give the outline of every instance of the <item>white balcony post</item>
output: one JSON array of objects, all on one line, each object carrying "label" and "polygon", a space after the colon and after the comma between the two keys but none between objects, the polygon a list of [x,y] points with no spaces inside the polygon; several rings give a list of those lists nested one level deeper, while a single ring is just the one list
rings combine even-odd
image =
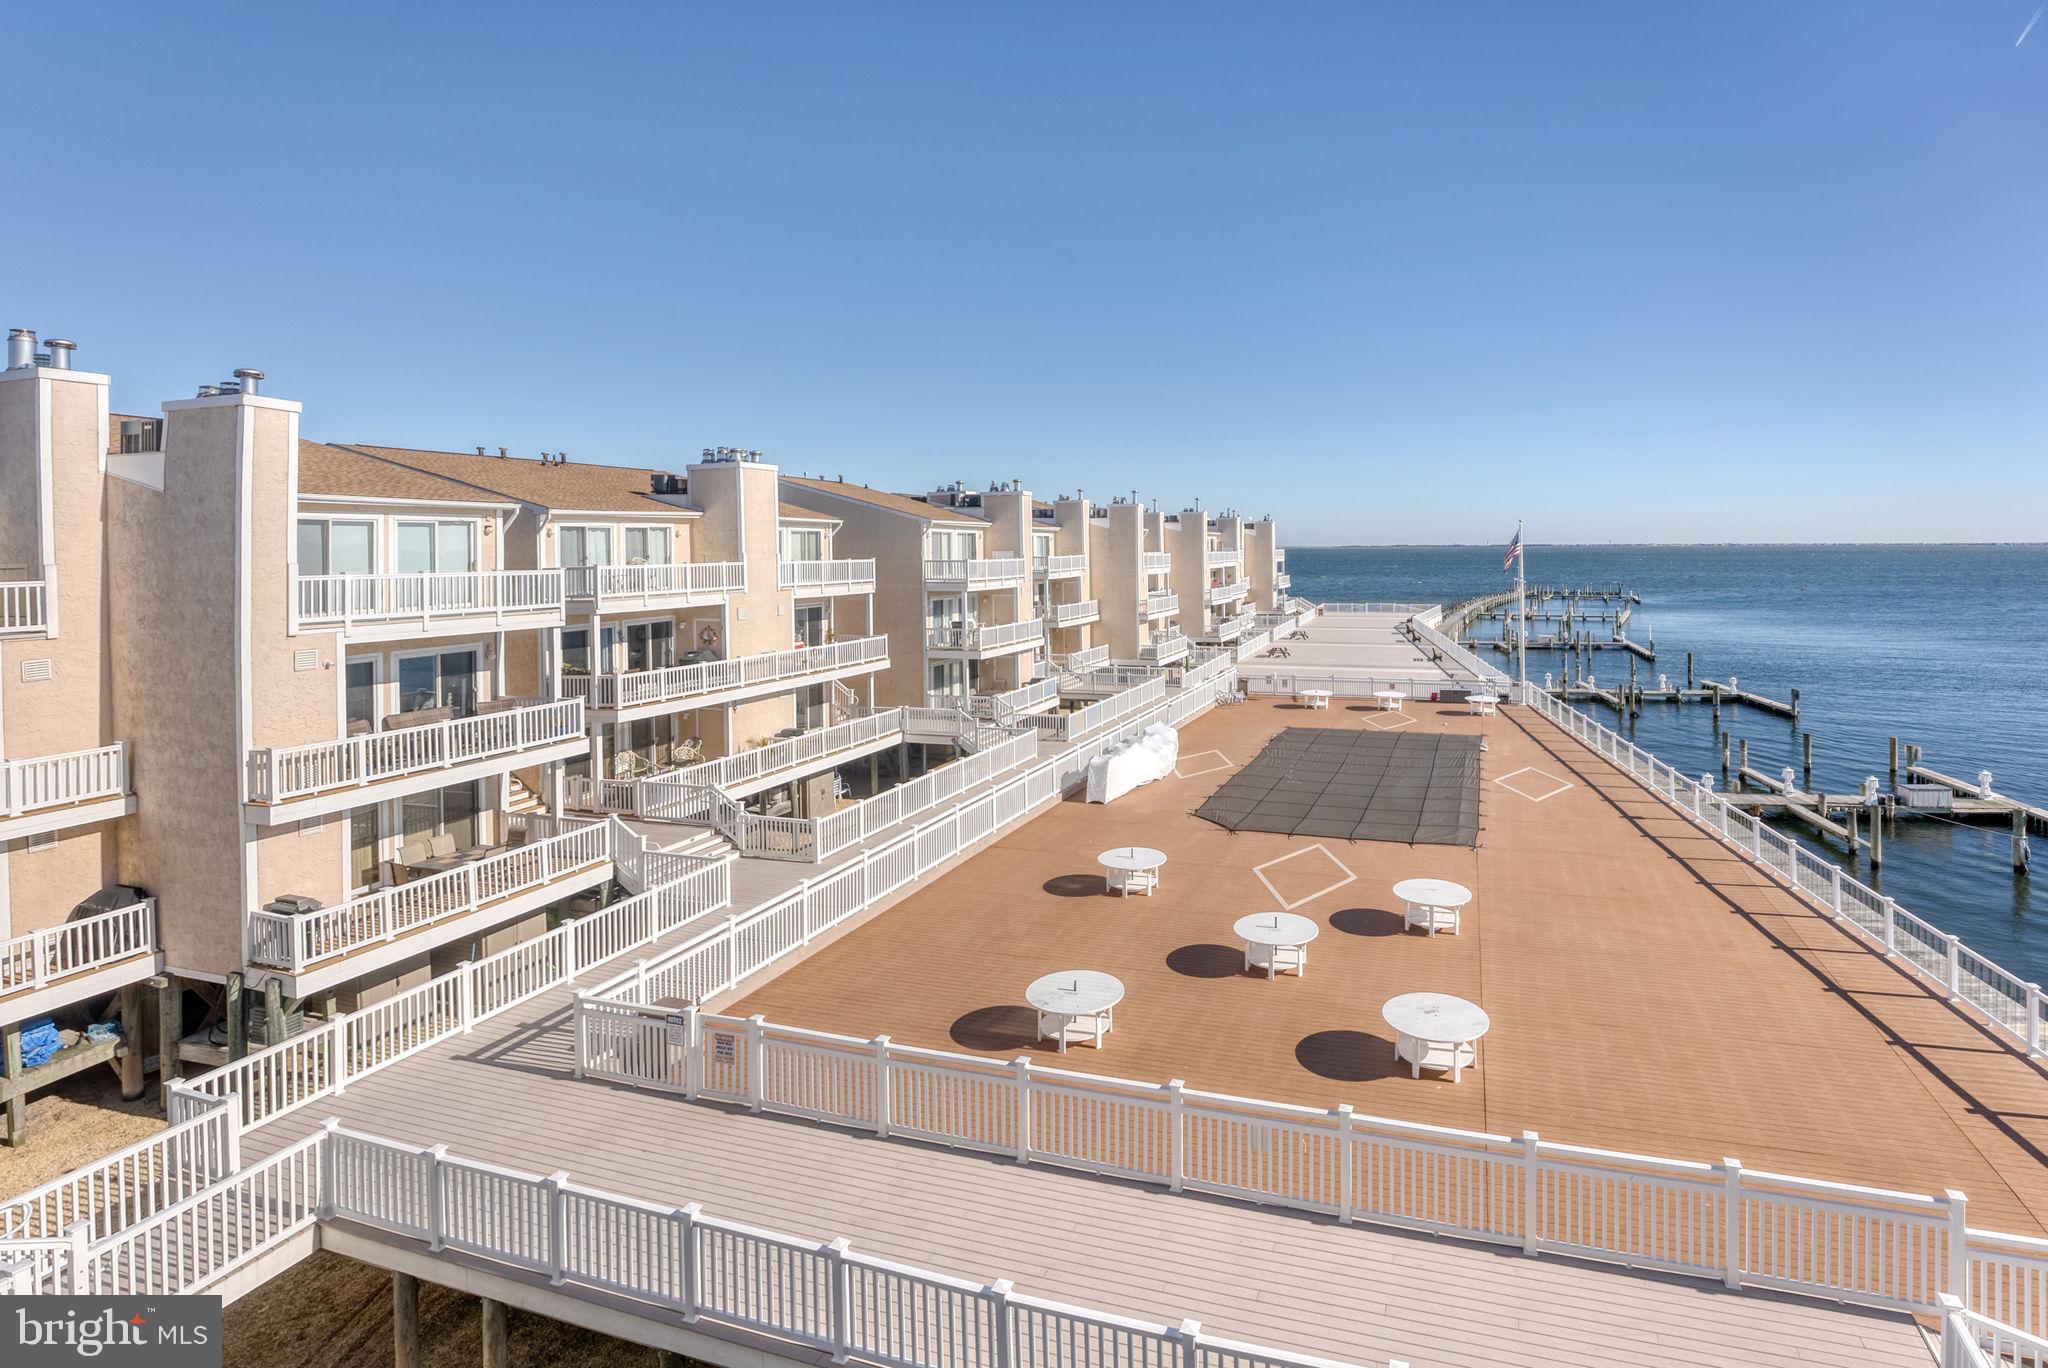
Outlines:
[{"label": "white balcony post", "polygon": [[1027,1056],[1019,1056],[1013,1062],[1012,1068],[1016,1079],[1016,1116],[1015,1157],[1019,1163],[1029,1163],[1033,1125],[1032,1108],[1032,1060]]},{"label": "white balcony post", "polygon": [[1200,1356],[1200,1323],[1190,1318],[1184,1318],[1173,1332],[1176,1344],[1180,1368],[1198,1368]]},{"label": "white balcony post", "polygon": [[567,1171],[556,1171],[542,1180],[547,1206],[547,1224],[549,1280],[552,1285],[562,1285],[567,1274],[566,1195],[564,1188],[570,1177]]},{"label": "white balcony post", "polygon": [[461,1031],[465,1034],[471,1033],[476,1019],[474,997],[474,985],[472,977],[472,962],[466,959],[459,963],[456,970],[458,1010]]},{"label": "white balcony post", "polygon": [[2030,982],[2026,986],[2025,1047],[2029,1056],[2036,1056],[2042,1052],[2043,990],[2039,984]]},{"label": "white balcony post", "polygon": [[1164,1086],[1169,1106],[1169,1166],[1169,1190],[1179,1194],[1183,1189],[1184,1154],[1184,1080],[1171,1078]]},{"label": "white balcony post", "polygon": [[684,1084],[685,1098],[693,1100],[699,1096],[704,1085],[702,1020],[700,1009],[693,1004],[685,1008],[685,1041]]},{"label": "white balcony post", "polygon": [[1960,1191],[1949,1189],[1944,1194],[1948,1215],[1947,1249],[1948,1259],[1945,1290],[1968,1306],[1970,1302],[1969,1289],[1969,1260],[1967,1230],[1967,1198]]},{"label": "white balcony post", "polygon": [[1961,983],[1960,939],[1952,934],[1946,934],[1946,990],[1950,1001],[1955,1002],[1962,999]]},{"label": "white balcony post", "polygon": [[1884,955],[1889,958],[1895,954],[1896,946],[1896,902],[1886,895],[1882,900],[1882,947]]},{"label": "white balcony post", "polygon": [[986,1286],[981,1294],[991,1307],[992,1334],[995,1351],[995,1368],[1016,1368],[1014,1339],[1010,1298],[1014,1285],[1010,1280],[1002,1279]]},{"label": "white balcony post", "polygon": [[874,1038],[872,1045],[874,1056],[874,1072],[873,1092],[876,1135],[886,1138],[890,1133],[891,1099],[890,1072],[890,1037],[886,1034]]},{"label": "white balcony post", "polygon": [[1335,1146],[1338,1168],[1338,1219],[1341,1224],[1352,1225],[1355,1200],[1354,1188],[1353,1123],[1353,1105],[1348,1103],[1337,1105],[1332,1111],[1335,1127]]},{"label": "white balcony post", "polygon": [[336,1146],[338,1141],[339,1120],[331,1117],[324,1120],[321,1125],[322,1138],[320,1147],[319,1168],[321,1183],[318,1211],[321,1219],[328,1220],[333,1218],[337,1210]]},{"label": "white balcony post", "polygon": [[845,1362],[850,1353],[851,1327],[851,1271],[846,1260],[850,1243],[844,1236],[830,1242],[823,1250],[828,1259],[830,1282],[830,1314],[833,1363]]},{"label": "white balcony post", "polygon": [[747,1100],[751,1111],[758,1114],[762,1109],[765,1090],[765,1063],[763,1043],[765,1018],[760,1013],[747,1018],[748,1059]]},{"label": "white balcony post", "polygon": [[702,1210],[701,1204],[692,1202],[672,1212],[680,1241],[681,1299],[681,1312],[686,1322],[694,1323],[699,1317],[699,1261],[696,1248],[696,1225]]},{"label": "white balcony post", "polygon": [[70,1295],[87,1295],[93,1290],[89,1262],[89,1250],[93,1225],[88,1221],[80,1220],[66,1227],[64,1233],[67,1240],[65,1290]]},{"label": "white balcony post", "polygon": [[446,1186],[444,1163],[448,1148],[444,1143],[419,1151],[428,1162],[427,1207],[430,1251],[439,1252],[445,1247],[446,1208]]},{"label": "white balcony post", "polygon": [[1541,1240],[1540,1203],[1540,1144],[1537,1132],[1525,1129],[1521,1135],[1521,1155],[1523,1175],[1522,1208],[1522,1241],[1524,1254],[1533,1257],[1539,1252]]},{"label": "white balcony post", "polygon": [[327,1073],[333,1092],[339,1094],[345,1089],[347,1078],[348,1053],[346,1039],[349,1017],[345,1014],[327,1023]]},{"label": "white balcony post", "polygon": [[1742,1177],[1743,1167],[1738,1159],[1724,1157],[1721,1164],[1723,1179],[1723,1217],[1721,1234],[1724,1285],[1731,1290],[1740,1288],[1742,1280]]}]

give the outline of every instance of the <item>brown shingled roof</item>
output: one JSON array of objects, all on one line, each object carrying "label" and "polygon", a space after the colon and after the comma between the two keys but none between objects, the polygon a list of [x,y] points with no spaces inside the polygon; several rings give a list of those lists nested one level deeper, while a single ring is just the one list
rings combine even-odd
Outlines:
[{"label": "brown shingled roof", "polygon": [[779,501],[778,506],[779,517],[783,519],[838,521],[833,515],[806,508],[784,501]]},{"label": "brown shingled roof", "polygon": [[676,514],[697,512],[652,493],[652,477],[659,472],[647,467],[620,467],[571,462],[555,466],[532,459],[377,446],[349,443],[350,449],[376,459],[461,483],[499,496],[550,509]]},{"label": "brown shingled roof", "polygon": [[910,496],[883,491],[844,482],[784,475],[784,483],[869,504],[873,506],[934,522],[986,526],[986,519],[966,510],[939,507]]},{"label": "brown shingled roof", "polygon": [[299,450],[299,493],[305,494],[487,504],[508,502],[501,496],[409,467],[369,457],[353,450],[301,439]]}]

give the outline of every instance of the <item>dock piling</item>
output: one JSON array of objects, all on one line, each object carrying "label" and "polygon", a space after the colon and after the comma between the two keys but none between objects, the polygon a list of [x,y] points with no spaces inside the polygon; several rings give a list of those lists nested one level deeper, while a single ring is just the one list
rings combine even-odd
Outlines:
[{"label": "dock piling", "polygon": [[1728,786],[1730,773],[1730,735],[1723,730],[1720,734],[1720,766],[1722,782],[1724,788]]},{"label": "dock piling", "polygon": [[1746,738],[1739,738],[1737,742],[1737,775],[1739,780],[1742,773],[1748,770],[1748,750]]},{"label": "dock piling", "polygon": [[2024,808],[2015,805],[2011,813],[2012,864],[2015,873],[2024,874],[2028,872],[2030,854],[2027,833],[2027,814]]},{"label": "dock piling", "polygon": [[1871,837],[1869,845],[1871,866],[1874,870],[1881,866],[1883,859],[1883,811],[1881,806],[1871,808]]},{"label": "dock piling", "polygon": [[1803,787],[1810,790],[1812,786],[1813,754],[1813,736],[1810,730],[1804,732],[1802,736],[1803,766]]},{"label": "dock piling", "polygon": [[1800,706],[1801,692],[1799,688],[1793,687],[1789,691],[1790,705],[1790,714],[1795,721],[1800,716]]},{"label": "dock piling", "polygon": [[1888,772],[1889,786],[1896,790],[1899,771],[1899,741],[1896,735],[1889,737],[1888,754]]}]

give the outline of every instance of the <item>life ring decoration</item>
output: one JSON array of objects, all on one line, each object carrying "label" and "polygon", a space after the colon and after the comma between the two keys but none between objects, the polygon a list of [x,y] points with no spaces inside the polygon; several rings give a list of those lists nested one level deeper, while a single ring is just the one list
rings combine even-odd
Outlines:
[{"label": "life ring decoration", "polygon": [[699,630],[698,637],[700,646],[706,648],[714,647],[717,643],[719,638],[719,629],[714,625],[706,625]]}]

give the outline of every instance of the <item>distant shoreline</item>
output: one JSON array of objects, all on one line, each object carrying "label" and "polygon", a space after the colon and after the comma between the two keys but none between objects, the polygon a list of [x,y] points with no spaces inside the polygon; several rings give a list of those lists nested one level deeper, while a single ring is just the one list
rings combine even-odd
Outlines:
[{"label": "distant shoreline", "polygon": [[[1711,543],[1542,543],[1533,541],[1526,544],[1532,549],[1583,550],[1757,549],[1991,549],[2048,548],[2048,542],[2001,541],[1881,542],[1733,542]],[[1340,544],[1284,543],[1283,550],[1457,550],[1498,549],[1506,543],[1484,542],[1480,543],[1432,543]]]}]

